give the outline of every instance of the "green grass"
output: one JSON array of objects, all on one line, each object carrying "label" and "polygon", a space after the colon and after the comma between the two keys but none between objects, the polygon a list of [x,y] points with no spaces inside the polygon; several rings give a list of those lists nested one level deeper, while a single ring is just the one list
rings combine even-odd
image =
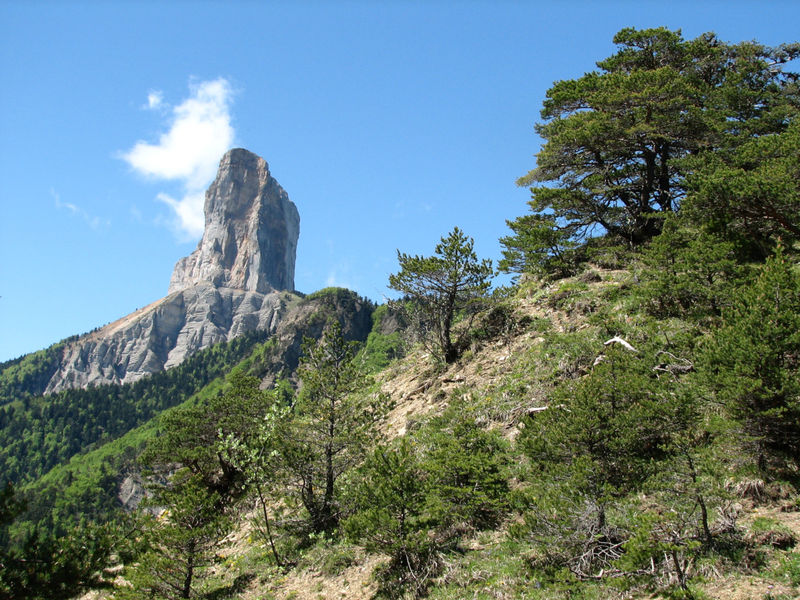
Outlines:
[{"label": "green grass", "polygon": [[589,583],[577,586],[567,582],[554,583],[546,580],[531,569],[527,556],[530,550],[524,542],[509,538],[502,534],[487,532],[478,535],[471,546],[475,548],[446,556],[444,573],[432,587],[429,596],[430,600],[459,600],[466,598],[481,600],[507,599],[522,600],[600,600],[610,597],[606,587]]}]

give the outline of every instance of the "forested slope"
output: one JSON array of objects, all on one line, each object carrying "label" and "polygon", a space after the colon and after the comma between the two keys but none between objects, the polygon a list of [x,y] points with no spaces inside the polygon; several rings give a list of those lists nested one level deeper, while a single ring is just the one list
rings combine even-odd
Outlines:
[{"label": "forested slope", "polygon": [[365,340],[371,328],[374,305],[348,290],[332,288],[298,300],[273,336],[256,331],[227,343],[219,344],[197,353],[175,368],[155,374],[132,384],[101,386],[80,390],[68,390],[46,396],[27,396],[0,409],[0,415],[4,416],[0,454],[4,484],[13,483],[26,507],[12,528],[11,539],[21,540],[35,528],[46,536],[63,536],[78,523],[94,520],[104,522],[120,514],[120,484],[127,475],[142,470],[136,460],[149,439],[158,434],[158,417],[167,409],[181,405],[200,405],[223,392],[226,375],[237,369],[274,382],[291,379],[297,366],[302,339],[319,337],[325,325],[332,319],[343,322],[347,338]]},{"label": "forested slope", "polygon": [[[137,512],[134,528],[83,535],[94,551],[75,554],[73,533],[53,542],[53,553],[34,536],[2,557],[6,568],[0,588],[5,596],[55,597],[106,582],[109,598],[467,598],[766,598],[788,600],[800,594],[800,464],[800,96],[797,75],[788,68],[800,55],[800,45],[728,44],[709,34],[685,41],[679,31],[623,29],[615,38],[617,52],[579,79],[557,82],[548,92],[538,130],[545,142],[534,169],[519,181],[532,189],[531,211],[511,222],[500,267],[516,276],[512,286],[489,293],[491,263],[476,256],[473,240],[456,227],[426,257],[398,253],[399,270],[388,281],[404,297],[379,310],[338,289],[308,298],[324,304],[306,315],[314,336],[301,342],[300,327],[265,342],[199,398],[163,413],[154,435],[129,434],[146,446],[139,460],[153,479],[151,510]],[[370,337],[351,335],[352,318],[322,310],[349,296],[360,319],[375,317]],[[7,489],[0,505],[4,524],[21,512]],[[298,367],[281,372],[262,367],[285,359]],[[44,567],[34,576],[25,568],[35,554]],[[402,325],[401,341],[387,321]]]},{"label": "forested slope", "polygon": [[[788,403],[779,415],[754,412],[725,380],[732,375],[752,394],[773,389],[782,380],[789,399],[797,372],[795,328],[800,310],[800,271],[795,261],[779,257],[750,267],[716,301],[727,307],[716,317],[711,303],[663,315],[662,270],[647,266],[651,249],[631,254],[623,248],[607,252],[604,261],[585,265],[579,275],[552,280],[528,279],[475,317],[457,361],[446,365],[420,345],[370,377],[362,353],[350,353],[331,338],[308,347],[299,372],[305,391],[294,396],[286,413],[286,390],[258,394],[246,378],[214,401],[212,413],[182,410],[164,424],[165,434],[148,451],[147,461],[155,467],[178,456],[189,468],[176,480],[187,495],[158,497],[182,516],[210,501],[219,511],[207,517],[206,543],[192,575],[195,596],[302,598],[426,596],[437,599],[472,597],[544,598],[751,597],[794,598],[800,589],[795,544],[800,536],[795,456],[789,431],[797,428],[796,404]],[[156,583],[176,561],[187,520],[149,523],[150,547],[139,563],[124,571],[137,592],[120,587],[114,597],[128,597],[143,589],[163,589]],[[323,484],[310,496],[306,483],[325,481],[325,447],[335,448],[333,494],[326,504]],[[752,365],[775,365],[773,383],[746,381],[745,372]],[[321,394],[334,401],[336,413],[322,411]],[[766,307],[777,297],[785,310],[774,314]],[[338,356],[355,368],[337,369]],[[327,437],[331,414],[335,414],[333,437]],[[267,416],[254,423],[249,414]],[[744,325],[759,318],[759,328]]]},{"label": "forested slope", "polygon": [[55,466],[78,454],[99,446],[146,422],[164,409],[180,404],[213,380],[227,372],[267,336],[261,332],[252,332],[227,343],[219,344],[197,353],[175,368],[155,374],[132,384],[95,386],[84,389],[72,389],[45,396],[23,394],[23,400],[8,403],[0,409],[0,467],[3,483],[12,482],[18,485],[34,481]]}]

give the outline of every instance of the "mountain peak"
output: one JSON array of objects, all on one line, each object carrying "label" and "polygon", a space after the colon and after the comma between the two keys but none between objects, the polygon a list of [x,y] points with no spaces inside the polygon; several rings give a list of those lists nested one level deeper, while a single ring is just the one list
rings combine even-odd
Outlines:
[{"label": "mountain peak", "polygon": [[247,150],[237,148],[228,151],[221,159],[217,176],[206,192],[204,208],[205,218],[204,234],[195,251],[177,262],[169,286],[169,294],[203,283],[219,288],[228,288],[265,293],[276,290],[293,290],[297,241],[299,236],[299,213],[283,189],[271,175],[266,160]]}]

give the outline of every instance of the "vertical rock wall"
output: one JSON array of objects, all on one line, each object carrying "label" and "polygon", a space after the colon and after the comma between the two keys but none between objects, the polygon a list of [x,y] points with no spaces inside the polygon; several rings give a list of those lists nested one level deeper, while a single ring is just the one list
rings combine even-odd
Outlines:
[{"label": "vertical rock wall", "polygon": [[207,191],[205,201],[205,227],[203,237],[193,253],[176,264],[169,287],[169,294],[199,283],[209,283],[216,287],[223,287],[263,293],[275,290],[293,290],[296,252],[299,233],[299,213],[283,189],[271,175],[266,161],[245,149],[232,149],[222,158],[217,176]]}]

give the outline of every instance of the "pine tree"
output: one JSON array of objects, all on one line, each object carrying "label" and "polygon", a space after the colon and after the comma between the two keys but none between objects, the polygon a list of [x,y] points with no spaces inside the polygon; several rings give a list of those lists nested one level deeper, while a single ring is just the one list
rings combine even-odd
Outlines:
[{"label": "pine tree", "polygon": [[[613,37],[619,52],[596,64],[600,68],[581,77],[557,82],[547,93],[536,130],[546,142],[536,157],[536,167],[517,182],[531,188],[530,214],[509,223],[514,235],[503,238],[505,260],[500,267],[511,272],[558,272],[579,256],[569,247],[604,234],[635,247],[660,234],[664,216],[679,211],[689,189],[688,176],[709,164],[705,178],[690,185],[705,189],[705,201],[695,214],[703,222],[713,219],[712,213],[737,216],[737,223],[747,222],[748,206],[759,207],[761,227],[796,229],[796,178],[785,178],[764,196],[757,187],[762,175],[751,160],[762,161],[760,152],[768,145],[770,169],[791,173],[797,172],[796,135],[772,140],[770,135],[785,132],[799,100],[795,73],[784,72],[782,66],[800,55],[800,43],[769,48],[753,42],[726,44],[710,33],[685,41],[678,30],[626,28]],[[733,170],[720,180],[714,166],[728,162]],[[731,185],[746,191],[744,195],[727,194]],[[761,142],[751,142],[756,135],[766,138]],[[770,213],[779,204],[782,210]]]},{"label": "pine tree", "polygon": [[363,460],[369,447],[379,438],[377,424],[390,407],[384,396],[365,394],[371,381],[362,371],[356,359],[358,343],[344,341],[339,321],[332,321],[319,341],[306,338],[298,372],[302,385],[293,409],[293,418],[281,434],[280,454],[289,477],[290,488],[308,513],[308,527],[312,533],[329,533],[336,527],[342,515],[340,478]]},{"label": "pine tree", "polygon": [[520,445],[531,462],[530,487],[526,495],[529,506],[525,514],[526,525],[522,529],[551,567],[566,568],[580,578],[593,576],[597,570],[609,567],[621,554],[625,539],[614,517],[618,512],[620,499],[638,490],[669,456],[670,440],[687,428],[690,422],[686,397],[670,393],[671,381],[653,377],[652,357],[612,347],[585,378],[564,385],[556,391],[547,408],[530,417],[520,439]]},{"label": "pine tree", "polygon": [[172,599],[184,599],[200,597],[201,584],[207,573],[208,568],[217,562],[217,551],[224,537],[230,529],[231,521],[222,509],[222,500],[218,493],[210,491],[199,477],[184,471],[175,475],[170,486],[159,489],[151,503],[164,511],[154,520],[146,534],[150,549],[140,557],[131,577],[132,589],[122,589],[121,598],[132,598],[150,597]]},{"label": "pine tree", "polygon": [[224,392],[198,405],[180,407],[163,415],[160,420],[162,431],[160,436],[150,441],[142,458],[144,464],[157,468],[177,463],[185,467],[193,474],[201,478],[207,489],[218,492],[224,500],[235,500],[244,490],[245,474],[218,451],[218,439],[233,434],[245,436],[259,425],[261,419],[272,403],[270,394],[259,389],[259,380],[237,369],[230,374]]},{"label": "pine tree", "polygon": [[404,437],[390,447],[379,447],[369,455],[363,467],[359,469],[357,483],[352,491],[356,512],[343,526],[351,539],[363,544],[368,551],[387,554],[392,559],[385,573],[385,585],[403,589],[413,583],[416,592],[421,592],[427,585],[429,577],[437,572],[439,565],[437,556],[442,540],[437,538],[437,528],[441,522],[429,511],[430,478],[421,463],[412,442]]},{"label": "pine tree", "polygon": [[[457,227],[446,237],[442,237],[432,257],[411,256],[397,251],[401,271],[390,276],[390,287],[402,293],[411,301],[413,310],[418,311],[414,320],[423,331],[423,339],[433,342],[428,347],[449,365],[459,357],[459,346],[466,332],[454,337],[453,326],[457,316],[472,313],[489,289],[492,272],[491,261],[487,259],[479,261],[474,251],[474,242]],[[432,341],[425,335],[429,330],[433,336]]]},{"label": "pine tree", "polygon": [[741,425],[744,434],[750,442],[759,467],[765,470],[771,453],[777,453],[787,459],[795,460],[800,452],[800,277],[779,246],[776,254],[767,261],[758,277],[739,291],[733,304],[723,315],[723,325],[712,334],[700,358],[701,374],[717,399]]},{"label": "pine tree", "polygon": [[696,171],[688,178],[691,192],[685,207],[688,218],[696,222],[708,222],[713,231],[752,248],[763,256],[769,254],[779,236],[791,247],[791,242],[800,239],[800,108],[796,105],[786,107],[786,130],[770,135],[755,136],[728,153],[710,153],[698,158]]}]

